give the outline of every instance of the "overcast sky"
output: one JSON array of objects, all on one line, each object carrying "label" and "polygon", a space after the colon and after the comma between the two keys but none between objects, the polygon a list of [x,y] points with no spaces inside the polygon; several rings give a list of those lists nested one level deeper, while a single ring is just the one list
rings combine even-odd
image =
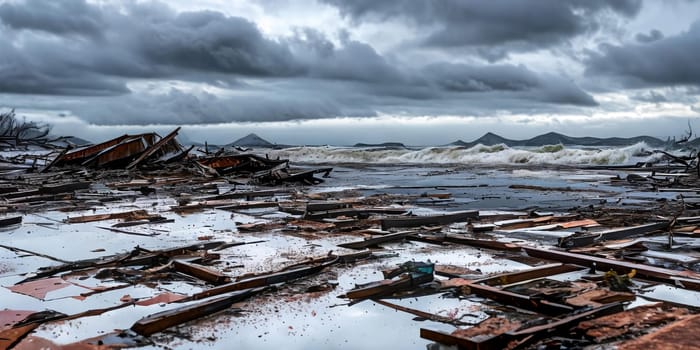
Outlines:
[{"label": "overcast sky", "polygon": [[126,132],[156,131],[162,133],[181,125],[184,138],[225,144],[252,131],[276,143],[307,144],[351,144],[357,142],[398,141],[413,145],[449,143],[457,139],[470,140],[490,131],[512,138],[527,138],[543,132],[556,131],[575,136],[680,136],[689,123],[700,132],[700,1],[680,0],[322,0],[198,1],[27,0],[0,2],[0,108],[15,108],[19,116],[51,123],[55,134],[79,136],[96,142]]}]

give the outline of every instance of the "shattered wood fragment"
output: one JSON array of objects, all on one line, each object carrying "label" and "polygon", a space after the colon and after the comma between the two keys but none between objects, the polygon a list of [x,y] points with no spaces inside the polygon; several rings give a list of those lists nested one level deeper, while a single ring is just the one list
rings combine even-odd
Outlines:
[{"label": "shattered wood fragment", "polygon": [[453,265],[435,264],[435,274],[451,278],[458,278],[469,275],[478,275],[482,273],[462,266]]},{"label": "shattered wood fragment", "polygon": [[99,221],[117,219],[135,220],[148,219],[154,216],[149,214],[146,210],[135,210],[133,211],[124,212],[118,213],[113,213],[99,214],[76,217],[70,217],[65,220],[66,223],[83,223]]},{"label": "shattered wood fragment", "polygon": [[523,185],[516,184],[508,186],[511,189],[520,189],[536,191],[559,192],[587,192],[604,193],[609,194],[615,192],[606,191],[598,189],[587,188],[585,189],[580,189],[569,187],[547,187],[531,185]]},{"label": "shattered wood fragment", "polygon": [[259,201],[257,202],[243,202],[236,204],[215,207],[216,209],[230,211],[250,209],[265,208],[279,208],[281,202],[263,202]]},{"label": "shattered wood fragment", "polygon": [[489,317],[489,318],[481,322],[477,325],[473,327],[461,329],[458,329],[452,332],[451,335],[463,338],[477,338],[486,339],[494,337],[507,332],[515,330],[521,327],[521,323],[517,321],[511,321],[510,319],[502,317]]},{"label": "shattered wood fragment", "polygon": [[586,306],[597,307],[602,306],[600,305],[616,302],[621,302],[634,301],[636,298],[635,294],[626,292],[619,292],[600,288],[584,292],[573,297],[566,299],[566,303],[573,306],[580,307]]},{"label": "shattered wood fragment", "polygon": [[567,237],[561,238],[558,245],[561,247],[566,247],[568,248],[586,246],[600,241],[624,239],[632,236],[648,234],[657,231],[664,230],[669,227],[671,221],[664,221],[662,222],[654,223],[630,227],[616,229],[599,232],[594,232],[583,235],[574,235]]},{"label": "shattered wood fragment", "polygon": [[412,231],[405,231],[371,238],[361,241],[338,244],[339,247],[354,249],[363,249],[375,246],[381,243],[384,243],[398,241],[405,239],[405,237],[415,232]]},{"label": "shattered wood fragment", "polygon": [[[63,272],[70,271],[78,271],[88,269],[107,267],[118,265],[121,266],[133,266],[138,265],[151,266],[155,263],[160,263],[164,259],[168,259],[175,256],[187,254],[196,251],[205,251],[220,246],[225,242],[219,241],[209,242],[151,251],[138,247],[128,253],[94,259],[89,259],[70,262],[54,258],[52,259],[64,263],[63,265],[40,268],[38,272],[18,283],[37,280]],[[37,255],[35,252],[31,254]]]},{"label": "shattered wood fragment", "polygon": [[151,298],[146,299],[136,302],[136,305],[145,306],[153,305],[155,304],[166,303],[166,304],[179,301],[186,298],[186,295],[177,294],[169,292],[163,292]]},{"label": "shattered wood fragment", "polygon": [[92,183],[89,182],[72,182],[68,183],[63,183],[46,185],[39,187],[39,193],[44,194],[57,194],[76,191],[80,190],[89,189]]},{"label": "shattered wood fragment", "polygon": [[307,220],[293,220],[287,224],[296,227],[304,231],[325,231],[333,229],[337,226],[331,223],[323,223],[315,221]]},{"label": "shattered wood fragment", "polygon": [[188,300],[197,300],[220,294],[251,288],[264,287],[270,285],[284,282],[312,275],[320,272],[326,267],[338,262],[337,257],[332,260],[318,265],[305,267],[274,273],[254,277],[240,280],[205,290],[201,292],[193,294]]},{"label": "shattered wood fragment", "polygon": [[560,223],[556,224],[559,227],[565,229],[581,227],[588,227],[597,226],[599,225],[597,221],[590,219],[582,219],[584,220],[579,220]]},{"label": "shattered wood fragment", "polygon": [[51,162],[50,162],[39,171],[39,173],[45,173],[49,171],[52,167],[61,161],[63,157],[70,149],[71,148],[65,148],[64,150],[60,152],[57,156],[53,158]]},{"label": "shattered wood fragment", "polygon": [[341,217],[341,216],[348,217],[368,217],[373,214],[379,214],[390,215],[403,214],[406,210],[402,208],[343,208],[339,209],[335,209],[323,211],[309,212],[308,210],[304,215],[304,219],[316,220]]},{"label": "shattered wood fragment", "polygon": [[151,237],[159,235],[159,233],[146,233],[129,231],[111,227],[95,226],[98,228],[106,230],[113,232],[131,235],[134,235],[147,237]]},{"label": "shattered wood fragment", "polygon": [[172,310],[165,311],[151,315],[140,320],[132,325],[131,330],[141,335],[146,336],[163,331],[165,329],[207,316],[230,307],[234,303],[244,300],[251,296],[256,294],[263,289],[258,288],[256,289],[252,288],[235,292],[229,295]]},{"label": "shattered wood fragment", "polygon": [[345,295],[348,299],[357,300],[372,298],[389,295],[397,292],[411,289],[425,283],[433,281],[433,275],[424,273],[405,273],[395,280],[389,279],[373,282],[357,287],[347,292]]},{"label": "shattered wood fragment", "polygon": [[635,269],[637,275],[641,277],[674,285],[681,285],[685,288],[700,291],[700,275],[690,272],[678,271],[645,265],[613,260],[599,257],[547,249],[523,246],[522,249],[530,256],[589,267],[595,263],[596,268],[603,271],[612,270],[620,274],[626,274]]},{"label": "shattered wood fragment", "polygon": [[37,311],[17,310],[10,310],[4,309],[6,310],[0,310],[0,330],[11,328],[16,324],[24,320],[30,315],[35,313]]},{"label": "shattered wood fragment", "polygon": [[315,200],[317,201],[311,200],[306,205],[306,210],[309,212],[314,212],[334,210],[338,209],[347,208],[351,207],[352,203],[348,202],[340,201],[321,201]]},{"label": "shattered wood fragment", "polygon": [[462,287],[463,294],[475,294],[485,298],[491,299],[505,305],[509,305],[550,315],[559,315],[572,312],[574,309],[569,306],[556,303],[545,300],[541,300],[527,296],[507,291],[487,285],[483,285],[474,283]]},{"label": "shattered wood fragment", "polygon": [[549,276],[581,270],[581,267],[567,264],[556,263],[509,273],[505,273],[492,276],[474,281],[476,283],[483,283],[491,286],[500,285],[506,285]]},{"label": "shattered wood fragment", "polygon": [[502,242],[494,240],[480,239],[465,238],[463,235],[449,234],[444,237],[447,242],[466,245],[475,247],[491,249],[498,250],[515,251],[519,251],[521,249],[519,245],[511,243]]},{"label": "shattered wood fragment", "polygon": [[475,211],[469,211],[455,212],[442,215],[427,216],[405,217],[386,218],[381,220],[381,225],[383,231],[394,227],[415,227],[435,225],[446,225],[458,222],[465,222],[472,219],[478,219],[479,215],[479,211],[473,210]]},{"label": "shattered wood fragment", "polygon": [[512,342],[524,340],[533,341],[540,338],[569,328],[585,320],[603,316],[624,310],[622,303],[614,303],[597,308],[562,318],[553,320],[545,324],[517,330],[513,330],[488,338],[469,339],[437,331],[421,328],[420,333],[421,338],[430,340],[447,345],[456,345],[459,349],[488,350],[499,350],[503,349]]},{"label": "shattered wood fragment", "polygon": [[32,190],[18,191],[14,191],[6,193],[5,193],[1,196],[8,200],[11,199],[27,197],[35,196],[40,194],[40,191],[37,189],[30,189]]},{"label": "shattered wood fragment", "polygon": [[230,277],[225,275],[222,273],[213,269],[200,265],[180,260],[174,260],[173,265],[177,271],[200,279],[213,284],[217,285],[225,283],[230,282]]},{"label": "shattered wood fragment", "polygon": [[622,350],[649,349],[666,350],[690,350],[697,349],[700,342],[700,332],[697,331],[700,329],[700,315],[692,315],[664,327],[652,333],[643,336],[631,341],[620,344],[617,349]]},{"label": "shattered wood fragment", "polygon": [[85,147],[78,148],[70,151],[63,155],[60,160],[59,164],[66,164],[79,163],[88,158],[108,148],[118,144],[124,140],[130,137],[129,135],[123,135],[116,138],[106,141],[102,143]]},{"label": "shattered wood fragment", "polygon": [[12,217],[8,217],[0,218],[0,227],[5,227],[15,225],[22,223],[22,216],[16,216]]},{"label": "shattered wood fragment", "polygon": [[14,292],[30,296],[43,300],[49,292],[72,286],[72,284],[67,282],[61,278],[57,277],[55,278],[51,278],[27,282],[17,284],[7,288]]},{"label": "shattered wood fragment", "polygon": [[577,326],[577,330],[584,332],[587,337],[592,339],[597,342],[602,342],[628,335],[633,336],[646,332],[648,328],[658,326],[681,319],[690,312],[687,309],[674,307],[664,303],[656,303],[636,307],[617,313],[594,319],[582,322]]},{"label": "shattered wood fragment", "polygon": [[16,345],[23,339],[31,332],[40,325],[36,323],[32,323],[26,325],[14,328],[11,328],[0,331],[0,349],[12,349]]},{"label": "shattered wood fragment", "polygon": [[363,251],[355,252],[343,254],[335,254],[332,256],[337,256],[339,260],[337,260],[341,263],[352,263],[358,260],[366,259],[372,256],[372,252],[369,250],[365,250]]},{"label": "shattered wood fragment", "polygon": [[440,245],[444,245],[445,243],[444,237],[430,234],[426,235],[426,234],[415,233],[410,235],[406,236],[407,241],[413,241],[426,243]]},{"label": "shattered wood fragment", "polygon": [[98,168],[105,168],[112,167],[116,168],[125,165],[146,150],[147,147],[154,142],[156,136],[154,133],[148,134],[137,135],[130,137],[115,145],[107,148],[81,163],[84,166],[92,166]]},{"label": "shattered wood fragment", "polygon": [[[157,142],[153,144],[142,153],[141,155],[126,166],[126,169],[131,169],[137,166],[146,159],[160,150],[164,146],[168,143],[174,140],[175,136],[177,136],[180,127],[177,127],[174,131],[162,138]],[[181,150],[181,148],[178,143],[176,149]]]},{"label": "shattered wood fragment", "polygon": [[284,190],[260,190],[256,191],[249,191],[229,192],[217,195],[210,198],[211,199],[221,200],[224,199],[232,199],[245,198],[245,200],[250,201],[256,198],[263,197],[272,197],[281,192],[284,192]]}]

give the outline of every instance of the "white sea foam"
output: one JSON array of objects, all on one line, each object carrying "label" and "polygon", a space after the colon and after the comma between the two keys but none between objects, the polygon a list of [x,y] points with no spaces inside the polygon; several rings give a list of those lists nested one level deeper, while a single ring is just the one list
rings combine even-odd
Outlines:
[{"label": "white sea foam", "polygon": [[660,155],[647,155],[651,148],[643,142],[631,146],[594,149],[588,148],[567,147],[560,145],[527,148],[509,147],[504,144],[491,146],[479,145],[469,148],[455,146],[449,147],[431,147],[420,149],[398,149],[333,147],[329,146],[313,147],[295,147],[271,152],[272,156],[289,159],[295,162],[310,163],[353,163],[376,164],[561,164],[584,165],[603,165],[626,164],[652,160]]}]

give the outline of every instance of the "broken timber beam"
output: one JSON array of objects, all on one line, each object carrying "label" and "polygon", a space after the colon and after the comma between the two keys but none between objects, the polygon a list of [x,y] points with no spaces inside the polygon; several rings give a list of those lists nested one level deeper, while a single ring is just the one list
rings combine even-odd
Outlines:
[{"label": "broken timber beam", "polygon": [[628,273],[632,270],[636,270],[636,275],[648,279],[674,285],[681,285],[685,288],[697,291],[700,291],[700,275],[693,274],[696,278],[689,277],[689,272],[673,270],[640,264],[603,258],[599,257],[547,249],[531,247],[521,247],[529,256],[568,263],[587,267],[591,267],[594,263],[597,269],[604,271],[613,270],[619,274]]},{"label": "broken timber beam", "polygon": [[152,155],[169,142],[174,139],[181,127],[177,127],[176,129],[145,150],[141,155],[126,166],[127,171],[128,170],[132,169],[140,164],[144,160]]},{"label": "broken timber beam", "polygon": [[431,225],[445,225],[457,222],[464,222],[473,219],[478,219],[479,215],[478,211],[474,210],[472,211],[467,211],[455,212],[442,215],[426,216],[404,217],[386,218],[381,220],[381,225],[383,231],[393,227],[415,227]]},{"label": "broken timber beam", "polygon": [[445,236],[444,241],[457,244],[469,245],[470,246],[489,249],[499,250],[514,251],[518,251],[521,249],[519,245],[512,243],[502,242],[494,240],[480,239],[475,239],[463,237],[463,235],[449,234]]},{"label": "broken timber beam", "polygon": [[198,278],[202,280],[213,284],[218,285],[229,282],[231,277],[225,275],[220,272],[202,265],[192,263],[181,260],[174,260],[173,263],[175,270],[181,273]]},{"label": "broken timber beam", "polygon": [[653,232],[667,229],[670,225],[670,221],[664,221],[662,222],[654,223],[630,227],[621,228],[598,232],[594,232],[590,234],[582,235],[574,235],[560,238],[558,246],[568,248],[587,246],[600,241],[624,239],[631,236],[647,234]]},{"label": "broken timber beam", "polygon": [[406,231],[375,237],[361,241],[352,242],[340,244],[336,246],[347,248],[354,249],[363,249],[369,247],[374,246],[378,244],[383,243],[395,241],[402,240],[409,235],[415,233],[412,231]]},{"label": "broken timber beam", "polygon": [[506,285],[549,276],[580,270],[583,268],[582,267],[568,264],[555,263],[529,269],[508,273],[499,274],[474,281],[474,283],[482,283],[490,286],[499,285]]},{"label": "broken timber beam", "polygon": [[475,350],[498,350],[506,348],[510,342],[522,339],[529,341],[536,339],[545,335],[559,332],[572,327],[582,321],[603,316],[622,311],[624,307],[622,303],[617,302],[573,315],[541,325],[503,333],[490,338],[475,340],[441,332],[423,328],[419,329],[421,338],[431,340],[446,345],[455,345],[458,349]]},{"label": "broken timber beam", "polygon": [[310,212],[307,207],[307,211],[304,215],[304,219],[316,220],[328,218],[335,218],[339,216],[358,217],[366,216],[367,217],[372,214],[401,214],[406,212],[406,210],[402,208],[343,208]]},{"label": "broken timber beam", "polygon": [[185,301],[202,299],[208,297],[221,294],[250,288],[265,287],[272,284],[280,283],[312,275],[321,271],[326,267],[335,263],[339,260],[336,256],[334,259],[325,263],[309,267],[305,267],[253,277],[233,282],[205,290],[195,294],[190,297],[182,300]]},{"label": "broken timber beam", "polygon": [[148,336],[174,326],[203,317],[207,316],[230,307],[234,303],[239,302],[261,291],[263,288],[252,288],[239,291],[226,296],[221,297],[195,304],[154,314],[144,318],[138,321],[132,325],[131,330],[143,336]]},{"label": "broken timber beam", "polygon": [[554,315],[559,315],[575,311],[572,307],[544,300],[540,300],[527,296],[507,291],[491,286],[475,283],[471,283],[462,287],[463,291],[468,294],[474,294],[486,298],[491,299],[505,305],[509,305],[545,314]]}]

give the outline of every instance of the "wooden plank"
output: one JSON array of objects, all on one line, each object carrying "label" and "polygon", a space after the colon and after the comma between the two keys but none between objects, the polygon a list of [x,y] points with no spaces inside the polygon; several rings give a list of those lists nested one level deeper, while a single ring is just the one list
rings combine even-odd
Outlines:
[{"label": "wooden plank", "polygon": [[623,303],[612,303],[590,310],[559,319],[555,319],[545,324],[515,331],[506,332],[490,338],[474,340],[453,335],[437,331],[421,328],[420,333],[421,338],[431,340],[441,344],[457,346],[459,349],[476,350],[499,350],[504,349],[508,345],[523,345],[522,341],[518,344],[514,344],[511,342],[526,339],[531,341],[546,335],[551,334],[568,329],[583,321],[623,311]]},{"label": "wooden plank", "polygon": [[223,199],[233,199],[244,198],[248,201],[252,200],[259,197],[271,197],[279,193],[284,193],[286,190],[259,190],[257,191],[245,191],[229,192],[218,195],[211,197],[206,198],[209,199],[214,199],[218,200]]},{"label": "wooden plank", "polygon": [[223,206],[219,206],[215,207],[216,209],[230,211],[250,209],[263,208],[279,208],[280,202],[241,202],[241,203]]},{"label": "wooden plank", "polygon": [[230,277],[224,274],[219,271],[200,265],[180,260],[174,260],[173,265],[177,271],[200,279],[210,283],[218,285],[225,283],[230,282]]},{"label": "wooden plank", "polygon": [[343,208],[339,209],[335,209],[322,211],[315,211],[313,212],[307,211],[304,216],[305,219],[317,220],[329,218],[335,218],[339,216],[343,216],[354,217],[363,216],[367,217],[372,214],[377,214],[396,215],[405,213],[407,211],[402,208]]},{"label": "wooden plank", "polygon": [[63,157],[63,156],[71,149],[67,148],[62,151],[50,162],[38,172],[40,173],[44,173],[48,171],[50,169],[56,164],[60,162]]},{"label": "wooden plank", "polygon": [[602,271],[613,270],[619,274],[624,274],[628,273],[632,270],[636,270],[636,275],[648,279],[662,282],[674,285],[681,282],[685,288],[693,290],[700,291],[700,275],[691,272],[671,270],[652,266],[621,261],[586,255],[548,249],[522,246],[522,248],[529,256],[563,262],[588,267],[595,263],[597,269]]},{"label": "wooden plank", "polygon": [[491,249],[497,250],[516,251],[520,250],[520,246],[516,244],[512,243],[503,242],[492,240],[467,238],[462,235],[449,234],[445,236],[445,241],[452,243],[467,245],[475,247]]},{"label": "wooden plank", "polygon": [[395,292],[410,289],[419,285],[433,281],[434,278],[432,274],[422,273],[406,273],[398,279],[386,279],[369,283],[365,285],[357,287],[347,292],[345,296],[350,299],[354,300],[379,297],[391,294]]},{"label": "wooden plank", "polygon": [[583,268],[582,267],[568,264],[555,263],[524,270],[508,273],[499,274],[474,281],[474,283],[482,283],[490,286],[501,285],[506,285],[549,276],[580,270]]},{"label": "wooden plank", "polygon": [[65,220],[66,223],[83,223],[99,221],[115,219],[131,219],[133,220],[146,218],[150,217],[146,210],[134,210],[132,211],[123,212],[115,213],[110,213],[90,215],[75,217],[70,217]]},{"label": "wooden plank", "polygon": [[442,215],[426,216],[404,217],[386,218],[381,220],[381,225],[383,231],[393,227],[415,227],[431,225],[445,225],[457,222],[465,222],[471,219],[478,219],[479,215],[479,211],[473,210],[475,211],[467,211],[455,212]]},{"label": "wooden plank", "polygon": [[555,315],[559,315],[571,312],[575,310],[569,306],[555,303],[544,300],[540,300],[523,295],[503,290],[487,285],[472,283],[462,287],[463,291],[467,289],[470,294],[474,294],[491,299],[505,305],[509,305],[546,314]]},{"label": "wooden plank", "polygon": [[558,245],[561,247],[569,248],[586,246],[600,241],[624,239],[631,236],[647,234],[653,232],[667,229],[670,225],[670,221],[662,221],[664,222],[653,223],[642,225],[621,228],[598,232],[594,232],[586,235],[576,235],[560,238]]},{"label": "wooden plank", "polygon": [[364,249],[370,247],[375,246],[381,243],[384,243],[402,240],[409,235],[415,233],[412,231],[405,231],[396,233],[384,235],[377,237],[370,238],[365,240],[339,244],[337,246],[346,248],[355,249]]},{"label": "wooden plank", "polygon": [[4,227],[19,224],[22,222],[22,216],[13,216],[15,217],[10,217],[0,218],[0,227]]},{"label": "wooden plank", "polygon": [[61,158],[61,162],[69,162],[76,161],[90,157],[108,148],[118,144],[124,140],[132,136],[126,134],[99,144],[75,149],[68,152]]},{"label": "wooden plank", "polygon": [[45,185],[40,187],[38,191],[42,194],[57,194],[76,191],[77,190],[89,189],[92,183],[89,182],[72,182],[68,183],[62,183]]},{"label": "wooden plank", "polygon": [[138,321],[132,325],[131,330],[143,336],[148,336],[174,326],[203,317],[207,316],[230,307],[234,303],[239,302],[263,290],[259,288],[252,288],[239,291],[228,295],[192,305],[187,306],[154,314],[144,318]]},{"label": "wooden plank", "polygon": [[23,339],[31,332],[40,325],[37,323],[32,323],[19,327],[11,328],[0,331],[0,349],[12,349],[16,345]]},{"label": "wooden plank", "polygon": [[126,166],[126,169],[132,169],[137,166],[147,158],[151,156],[161,148],[167,143],[174,139],[181,127],[177,127],[176,129],[161,139],[157,142],[146,149],[141,155]]},{"label": "wooden plank", "polygon": [[326,267],[338,262],[337,256],[331,261],[313,266],[305,267],[257,276],[233,282],[216,287],[208,289],[193,295],[186,300],[196,300],[205,298],[216,295],[244,289],[261,287],[284,282],[312,275],[321,271]]}]

